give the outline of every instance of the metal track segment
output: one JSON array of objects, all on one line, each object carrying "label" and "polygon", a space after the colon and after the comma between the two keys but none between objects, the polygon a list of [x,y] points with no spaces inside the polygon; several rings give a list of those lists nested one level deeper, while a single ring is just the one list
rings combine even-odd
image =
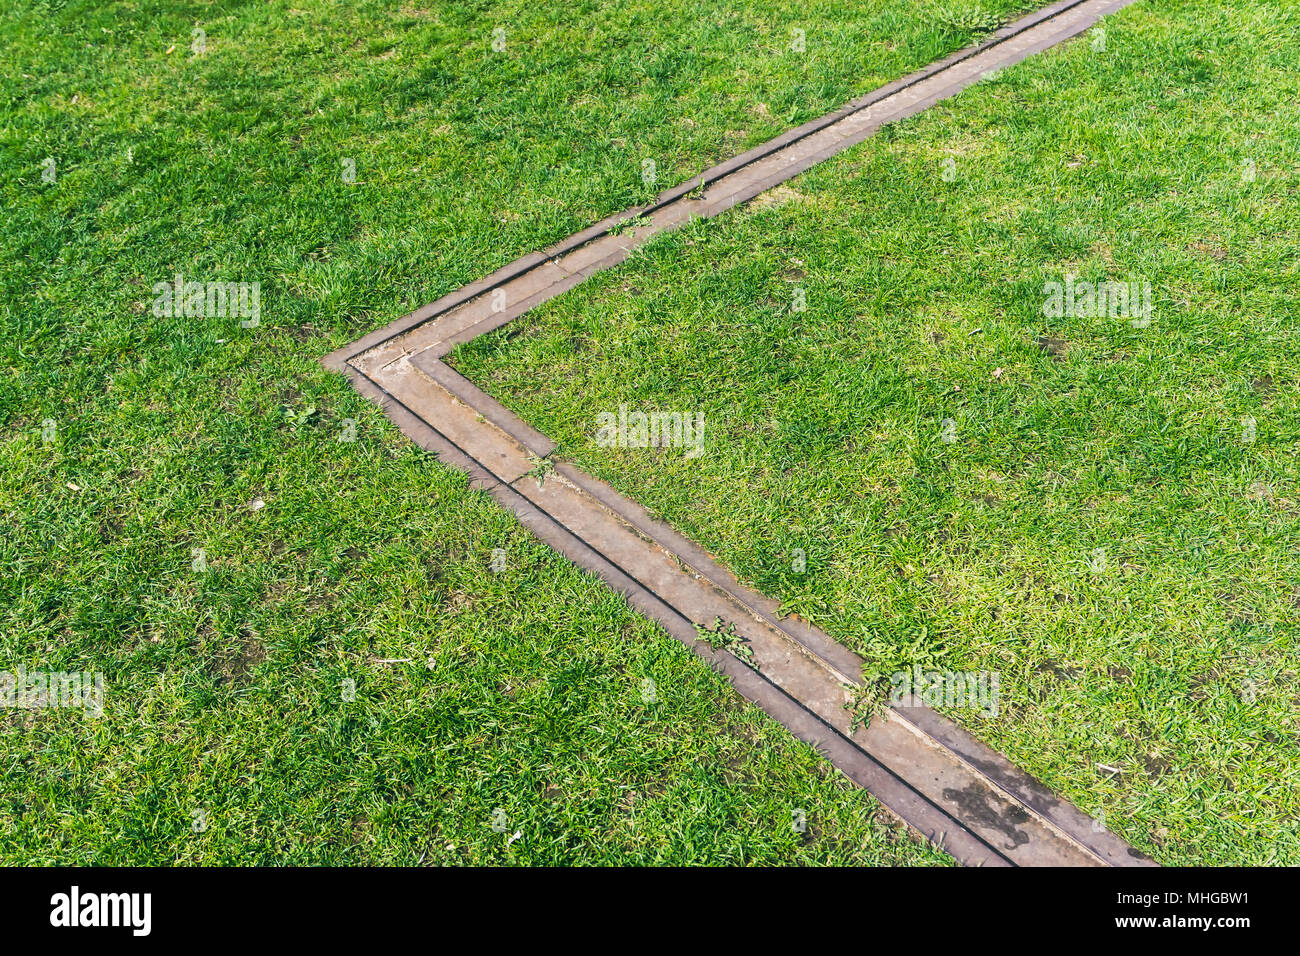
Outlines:
[{"label": "metal track segment", "polygon": [[[868,137],[883,125],[914,114],[1000,69],[1075,35],[1133,0],[1061,0],[1006,27],[986,40],[808,123],[662,194],[656,202],[609,218],[539,253],[531,254],[325,357],[324,365],[342,371],[414,441],[467,473],[546,543],[594,574],[731,679],[737,690],[818,750],[895,814],[966,865],[1153,865],[1151,861],[935,711],[908,698],[862,727],[854,710],[862,680],[862,660],[814,626],[779,614],[778,603],[744,586],[700,548],[612,488],[563,461],[541,481],[532,475],[535,459],[553,454],[556,445],[444,363],[443,358],[456,345],[490,331],[625,259],[648,238],[697,218],[716,216]],[[732,626],[743,647],[713,647],[697,630],[719,618]]]}]

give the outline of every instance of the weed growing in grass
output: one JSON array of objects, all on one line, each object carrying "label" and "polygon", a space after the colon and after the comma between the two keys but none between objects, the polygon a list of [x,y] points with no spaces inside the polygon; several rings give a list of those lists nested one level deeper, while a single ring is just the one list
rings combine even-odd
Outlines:
[{"label": "weed growing in grass", "polygon": [[996,31],[1001,24],[1002,18],[998,13],[979,5],[956,5],[946,2],[943,6],[932,9],[929,14],[937,25],[950,31],[975,38],[979,38]]},{"label": "weed growing in grass", "polygon": [[755,660],[753,650],[749,643],[748,639],[736,633],[734,622],[724,622],[719,618],[715,618],[712,626],[707,628],[699,624],[695,625],[697,634],[713,648],[728,650],[743,663],[756,670],[760,669]]},{"label": "weed growing in grass", "polygon": [[618,221],[610,230],[610,234],[619,236],[628,234],[638,229],[649,225],[653,222],[647,215],[637,215]]},{"label": "weed growing in grass", "polygon": [[543,486],[546,477],[553,472],[555,463],[552,457],[548,456],[540,457],[531,454],[528,459],[532,467],[525,473],[525,477],[534,477],[539,488]]},{"label": "weed growing in grass", "polygon": [[863,674],[864,682],[860,685],[841,684],[849,697],[843,707],[850,715],[850,734],[854,734],[859,730],[870,726],[871,721],[879,716],[883,716],[886,710],[887,693],[888,687],[882,674],[873,677]]}]

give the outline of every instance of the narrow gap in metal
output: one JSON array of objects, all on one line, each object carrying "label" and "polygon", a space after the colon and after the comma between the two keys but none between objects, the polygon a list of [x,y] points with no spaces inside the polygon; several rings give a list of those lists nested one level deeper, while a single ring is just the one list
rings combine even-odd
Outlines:
[{"label": "narrow gap in metal", "polygon": [[[705,187],[786,149],[838,122],[929,79],[995,47],[1006,43],[1040,25],[1090,1],[1086,0],[1059,0],[1000,29],[983,42],[950,55],[912,74],[886,84],[843,107],[786,132],[737,157],[714,166],[690,180],[664,193],[649,205],[630,207],[603,220],[613,222],[597,232],[588,227],[546,248],[538,261],[522,264],[540,253],[528,254],[496,271],[505,273],[495,282],[484,286],[462,300],[447,302],[440,311],[427,317],[426,321],[476,298],[480,298],[542,264],[598,239],[611,234],[619,221],[659,211],[675,202],[688,192]],[[388,335],[366,346],[364,351],[379,347],[411,330],[412,326],[396,329]]]},{"label": "narrow gap in metal", "polygon": [[[365,358],[396,338],[416,331],[506,285],[610,235],[620,216],[609,218],[539,253],[531,254],[321,359],[327,365],[350,375],[363,393],[378,395],[382,407],[415,441],[447,452],[459,467],[557,551],[600,577],[638,609],[661,622],[671,635],[728,675],[738,690],[815,747],[861,786],[863,773],[891,795],[875,794],[893,812],[935,843],[936,824],[953,826],[959,848],[943,847],[960,860],[1021,865],[1062,857],[1106,863],[1151,864],[1113,835],[1087,837],[1080,825],[1084,815],[945,718],[927,711],[918,722],[899,713],[903,726],[919,739],[872,735],[871,742],[893,761],[917,760],[910,770],[940,773],[928,782],[933,791],[939,779],[949,779],[953,768],[1029,814],[1044,845],[1022,861],[1008,855],[859,742],[821,716],[811,705],[730,653],[706,654],[689,629],[697,622],[672,600],[682,600],[699,610],[700,595],[714,588],[724,604],[750,614],[760,625],[765,653],[795,645],[811,656],[812,666],[776,662],[778,677],[804,692],[824,711],[836,698],[824,696],[825,681],[837,679],[837,665],[762,605],[766,598],[736,582],[720,584],[716,575],[728,573],[705,555],[703,568],[672,543],[679,538],[694,552],[700,549],[668,527],[668,540],[642,526],[638,505],[570,465],[565,465],[583,480],[565,479],[574,497],[553,502],[567,508],[577,500],[576,527],[583,525],[587,507],[594,507],[598,526],[608,524],[675,559],[688,585],[667,583],[651,574],[644,583],[592,541],[580,530],[571,530],[560,517],[514,487],[513,451],[501,452],[504,471],[489,466],[461,442],[487,450],[479,441],[494,431],[523,453],[539,440],[554,444],[442,362],[436,349],[477,337],[488,328],[499,326],[622,259],[625,253],[654,233],[681,225],[671,216],[651,233],[629,237],[632,244],[582,264],[571,261],[557,269],[563,276],[533,284],[507,316],[481,316],[467,311],[457,332],[457,318],[450,318],[452,331],[431,340],[425,334],[421,347],[369,363],[379,369],[378,377],[367,370]],[[941,75],[972,58],[1042,27],[1029,41],[993,57],[990,68],[1013,64],[1079,33],[1106,14],[1125,6],[1133,0],[1062,0],[1003,28],[983,43],[950,56],[715,167],[690,182],[662,194],[655,203],[620,215],[665,211],[692,190],[721,181],[918,84],[935,79],[935,89],[902,103],[876,122],[863,122],[810,153],[806,147],[773,173],[745,176],[715,197],[704,218],[718,214],[854,145],[883,125],[914,114],[978,81],[969,67],[947,80]],[[386,380],[425,403],[422,381],[452,402],[443,412],[440,398],[431,408],[458,424],[455,440],[387,387]],[[841,648],[827,635],[805,624],[816,640]],[[991,756],[998,762],[992,772],[980,768]],[[408,379],[403,369],[418,371],[421,380]],[[627,545],[619,545],[609,543],[627,557]],[[1052,800],[1040,809],[1041,792]],[[1087,8],[1074,16],[1063,16],[1080,7]],[[462,380],[469,388],[454,388]]]},{"label": "narrow gap in metal", "polygon": [[[444,441],[458,448],[462,454],[495,480],[495,484],[481,487],[483,491],[501,490],[552,525],[553,529],[590,551],[623,576],[643,599],[654,604],[660,612],[661,618],[672,618],[691,628],[697,624],[689,616],[642,584],[629,569],[588,541],[578,536],[543,506],[526,498],[482,462],[422,418],[399,398],[362,371],[350,366],[352,371],[364,378],[390,401],[421,421]],[[725,648],[715,650],[739,666],[746,668],[767,690],[798,710],[824,730],[826,734],[848,745],[855,756],[886,775],[929,808],[951,827],[960,831],[1012,867],[1018,865],[991,842],[972,830],[942,806],[864,748],[849,735],[843,734],[805,704]],[[887,808],[915,831],[942,848],[933,832],[949,832],[923,829],[922,821],[910,819],[912,815],[886,804]],[[717,659],[703,653],[698,642],[679,641],[707,662],[713,662]],[[824,759],[828,759],[843,771],[848,770],[812,741],[807,741]]]}]

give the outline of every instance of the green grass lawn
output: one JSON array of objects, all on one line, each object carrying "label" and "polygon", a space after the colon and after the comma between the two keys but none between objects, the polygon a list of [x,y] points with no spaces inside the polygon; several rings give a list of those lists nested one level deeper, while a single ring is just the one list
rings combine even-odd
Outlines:
[{"label": "green grass lawn", "polygon": [[[882,679],[907,666],[1001,674],[998,716],[953,711],[976,734],[1164,864],[1300,863],[1300,742],[1296,615],[1300,602],[1298,445],[1300,432],[1297,264],[1300,259],[1300,11],[1292,3],[1142,2],[1107,20],[1105,38],[1085,37],[1026,62],[822,165],[752,205],[655,240],[629,262],[453,355],[456,366],[561,444],[559,453],[612,483],[706,546],[746,580],[868,657]],[[628,407],[705,414],[705,454],[599,446],[596,416]],[[1149,281],[1154,316],[1046,315],[1047,282]]]},{"label": "green grass lawn", "polygon": [[[468,281],[968,42],[1018,2],[642,2],[378,4],[376,3],[19,3],[0,12],[0,149],[4,216],[0,223],[0,669],[102,671],[107,701],[101,719],[61,710],[0,711],[0,860],[10,863],[705,862],[945,863],[946,856],[901,837],[874,804],[670,639],[531,537],[492,502],[413,447],[316,357]],[[179,273],[194,281],[260,282],[261,325],[243,329],[235,319],[154,316],[152,286]],[[656,161],[656,185],[643,182],[644,160]]]}]

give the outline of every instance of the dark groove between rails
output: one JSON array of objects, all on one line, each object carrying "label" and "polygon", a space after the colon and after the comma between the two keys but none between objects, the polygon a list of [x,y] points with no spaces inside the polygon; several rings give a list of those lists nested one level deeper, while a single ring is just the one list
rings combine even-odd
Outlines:
[{"label": "dark groove between rails", "polygon": [[[641,536],[685,561],[696,573],[751,614],[851,680],[859,680],[863,661],[845,646],[807,622],[781,616],[777,603],[731,577],[705,549],[672,527],[650,515],[642,505],[567,461],[556,463],[556,471]],[[1047,787],[956,724],[926,707],[890,708],[891,712],[976,771],[981,776],[1103,860],[1113,864],[1125,851],[1132,857],[1130,846],[1106,846],[1107,840],[1089,837],[1090,821],[1068,802],[1059,801]],[[556,450],[556,444],[443,361],[416,355],[411,364],[532,454],[543,457]]]},{"label": "dark groove between rails", "polygon": [[[1045,21],[1079,6],[1089,0],[1060,0],[1001,28],[981,43],[960,50],[919,70],[884,85],[834,111],[796,127],[748,151],[714,166],[688,181],[663,193],[650,205],[628,207],[542,250],[530,253],[339,349],[321,359],[327,366],[340,370],[344,362],[381,345],[432,319],[523,275],[541,265],[606,235],[626,219],[659,211],[692,191],[707,186],[790,146],[897,93],[916,85],[968,59],[1019,36]],[[796,171],[775,181],[782,182],[800,172]]]},{"label": "dark groove between rails", "polygon": [[[1093,0],[1061,0],[1002,28],[982,43],[953,54],[718,165],[658,197],[652,205],[624,210],[540,251],[531,253],[321,358],[322,363],[351,377],[362,393],[376,399],[410,438],[470,474],[472,485],[485,488],[551,547],[603,580],[640,611],[663,625],[670,635],[731,678],[735,688],[808,743],[901,818],[960,861],[1019,865],[788,692],[729,653],[703,651],[691,618],[657,594],[431,424],[352,362],[375,348],[610,233],[628,217],[661,211],[691,192],[725,178],[894,95]],[[1076,832],[1084,816],[974,737],[935,714],[925,714],[931,725],[904,717],[906,723],[985,781],[1035,812],[1039,819],[1103,862],[1116,863],[1115,847],[1101,848]],[[555,445],[431,353],[413,357],[415,366],[452,396],[530,452]],[[859,143],[877,128],[921,111],[977,81],[967,74],[867,129],[862,135],[850,134],[772,174],[719,197],[726,203],[702,212],[699,218],[711,218]],[[649,235],[589,266],[569,271],[501,316],[479,318],[444,340],[448,344],[468,340],[507,322],[624,258]],[[669,553],[679,554],[672,542],[687,541],[693,554],[699,547],[675,532],[668,544],[640,526],[641,506],[608,489],[619,501],[612,505],[584,472],[577,472],[587,482],[569,481],[619,521]],[[696,573],[774,629],[835,668],[832,656],[748,598],[706,571]],[[1039,38],[989,68],[1018,63],[1081,32],[1102,17],[1133,0],[1098,4],[1102,10]],[[1119,839],[1129,855],[1151,863]],[[859,660],[827,636],[834,649]],[[624,501],[637,510],[625,514]],[[945,841],[934,840],[933,833],[943,833]]]},{"label": "dark groove between rails", "polygon": [[[705,655],[697,638],[692,639],[670,626],[670,620],[694,632],[695,625],[692,619],[639,582],[626,568],[574,533],[543,507],[524,497],[483,463],[444,434],[372,378],[348,362],[349,372],[364,379],[370,386],[423,425],[442,442],[455,449],[495,483],[483,488],[520,518],[539,517],[577,550],[589,552],[617,573],[617,584],[595,570],[586,568],[627,599],[636,597],[647,615],[656,618],[674,638],[727,675],[738,689],[747,680],[757,681],[756,693],[744,695],[856,782],[851,760],[866,761],[867,769],[885,774],[896,790],[901,788],[914,801],[920,801],[946,828],[938,829],[932,821],[917,820],[917,813],[895,807],[875,789],[864,788],[893,813],[940,848],[964,863],[970,854],[958,855],[945,845],[955,832],[974,842],[1010,867],[1019,866],[996,847],[963,823],[847,735],[838,730],[797,699],[724,648]],[[772,711],[777,708],[796,712],[822,730],[826,737],[812,739]],[[836,743],[850,750],[849,759],[829,753],[826,745]],[[943,842],[935,838],[934,833],[943,834]]]}]

